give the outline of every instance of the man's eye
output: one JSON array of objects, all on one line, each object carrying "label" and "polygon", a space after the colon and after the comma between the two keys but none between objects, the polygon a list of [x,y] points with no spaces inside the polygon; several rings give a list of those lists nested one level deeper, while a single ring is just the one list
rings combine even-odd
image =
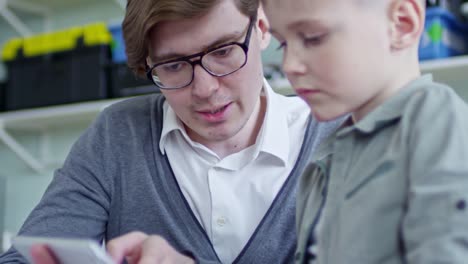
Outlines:
[{"label": "man's eye", "polygon": [[183,62],[173,62],[175,63],[170,63],[162,65],[162,69],[167,72],[177,72],[182,70],[187,63]]},{"label": "man's eye", "polygon": [[216,56],[217,57],[224,57],[228,56],[231,52],[233,48],[232,46],[228,46],[228,47],[221,48],[214,51],[209,54]]}]

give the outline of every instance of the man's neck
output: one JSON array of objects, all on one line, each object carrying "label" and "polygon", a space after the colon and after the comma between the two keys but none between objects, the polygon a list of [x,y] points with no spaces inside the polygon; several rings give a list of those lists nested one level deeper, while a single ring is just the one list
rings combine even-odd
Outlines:
[{"label": "man's neck", "polygon": [[263,124],[266,112],[266,97],[262,95],[254,109],[252,114],[248,120],[242,128],[232,137],[226,140],[217,142],[199,142],[217,154],[220,159],[243,150],[255,144],[259,133]]}]

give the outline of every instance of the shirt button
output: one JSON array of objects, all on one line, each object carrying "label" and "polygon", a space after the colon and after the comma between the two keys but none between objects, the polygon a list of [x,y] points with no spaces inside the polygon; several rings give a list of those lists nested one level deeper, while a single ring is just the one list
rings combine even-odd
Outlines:
[{"label": "shirt button", "polygon": [[295,255],[295,260],[298,261],[299,261],[302,255],[301,252],[297,252]]},{"label": "shirt button", "polygon": [[316,255],[313,253],[307,253],[306,257],[308,261],[316,260]]},{"label": "shirt button", "polygon": [[456,205],[456,208],[461,211],[465,210],[466,208],[466,201],[462,199],[463,200],[459,200]]},{"label": "shirt button", "polygon": [[217,225],[221,227],[225,225],[227,221],[228,220],[224,217],[219,217],[216,222],[217,222]]},{"label": "shirt button", "polygon": [[297,120],[299,116],[297,113],[292,113],[288,118],[288,122],[291,123]]}]

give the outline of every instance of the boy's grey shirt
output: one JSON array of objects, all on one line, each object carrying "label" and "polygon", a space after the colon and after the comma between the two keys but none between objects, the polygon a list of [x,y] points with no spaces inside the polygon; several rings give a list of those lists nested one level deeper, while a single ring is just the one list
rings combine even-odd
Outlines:
[{"label": "boy's grey shirt", "polygon": [[[39,204],[32,212],[19,232],[19,235],[58,237],[91,238],[98,241],[111,239],[128,232],[137,230],[152,234],[162,235],[179,251],[193,254],[200,263],[219,263],[219,260],[205,232],[193,214],[178,185],[166,156],[160,154],[159,143],[162,127],[163,103],[165,99],[162,95],[151,95],[127,100],[108,107],[103,112],[74,145],[62,168],[56,171],[54,178]],[[295,204],[297,180],[310,160],[312,151],[317,146],[319,141],[335,129],[338,123],[318,123],[312,119],[308,124],[298,161],[267,213],[246,246],[237,258],[235,263],[277,263],[290,262],[293,257],[296,243],[295,220]],[[0,257],[0,263],[21,263],[25,260],[15,250],[11,249]],[[184,162],[182,156],[180,162]]]},{"label": "boy's grey shirt", "polygon": [[468,105],[448,87],[433,82],[431,76],[424,76],[414,81],[397,94],[356,124],[342,127],[319,147],[315,156],[318,161],[309,165],[300,181],[298,193],[298,227],[299,237],[297,255],[297,264],[306,262],[324,264],[351,263],[369,264],[380,263],[390,264],[411,263],[468,263]]}]

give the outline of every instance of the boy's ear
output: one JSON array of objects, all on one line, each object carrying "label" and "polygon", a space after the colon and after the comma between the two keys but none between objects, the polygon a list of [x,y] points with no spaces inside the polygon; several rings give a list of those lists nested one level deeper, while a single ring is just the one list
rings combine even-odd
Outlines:
[{"label": "boy's ear", "polygon": [[391,26],[390,33],[391,47],[396,50],[404,49],[412,46],[418,43],[421,35],[424,29],[425,12],[425,8],[421,1],[422,0],[392,0],[390,7],[390,18]]},{"label": "boy's ear", "polygon": [[271,39],[271,35],[269,32],[269,23],[264,12],[262,5],[260,4],[258,11],[257,17],[257,21],[256,26],[258,30],[258,33],[262,50],[267,48],[270,43]]}]

